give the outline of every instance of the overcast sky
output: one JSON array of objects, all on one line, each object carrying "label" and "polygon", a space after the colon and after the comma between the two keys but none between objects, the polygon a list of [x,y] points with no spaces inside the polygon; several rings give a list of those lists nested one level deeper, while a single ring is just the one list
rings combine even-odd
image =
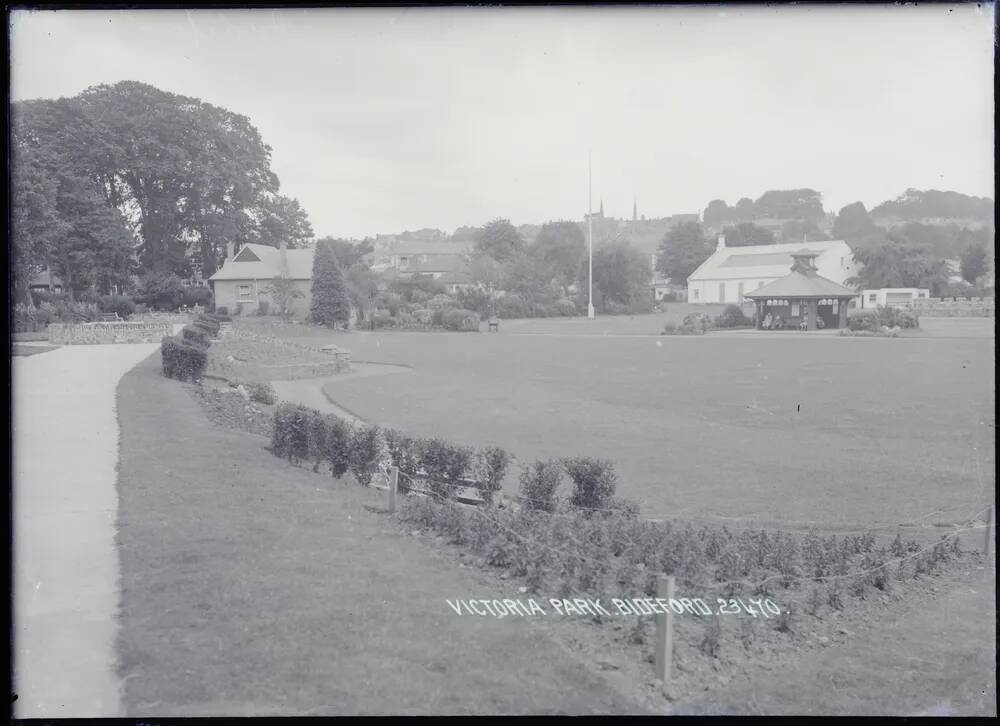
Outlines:
[{"label": "overcast sky", "polygon": [[757,197],[768,189],[810,187],[820,190],[829,211],[859,199],[870,207],[911,187],[946,189],[993,197],[993,5],[779,7],[281,10],[17,11],[12,16],[12,98],[71,97],[90,85],[135,79],[247,115],[273,149],[273,165],[285,193],[302,201],[318,235],[361,236],[434,226],[448,231],[503,215],[517,224],[581,218],[588,206],[587,155],[592,150],[594,208],[602,197],[607,215],[631,216],[633,197],[645,216],[700,212],[712,198]]}]

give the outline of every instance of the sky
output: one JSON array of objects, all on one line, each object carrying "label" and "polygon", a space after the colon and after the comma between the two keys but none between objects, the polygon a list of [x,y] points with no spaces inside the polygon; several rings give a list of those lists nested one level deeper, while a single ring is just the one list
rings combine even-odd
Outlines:
[{"label": "sky", "polygon": [[582,218],[588,208],[588,155],[591,159],[593,209],[603,199],[606,215],[631,218],[633,200],[644,217],[701,212],[711,199],[756,198],[769,189],[814,188],[831,212],[858,200],[870,208],[911,188],[936,188],[993,198],[993,4],[903,6],[721,6],[683,7],[138,10],[13,11],[10,18],[12,100],[72,96],[93,85],[132,79],[246,114],[273,150],[272,163],[284,194],[297,198],[308,212],[317,236],[357,237],[430,227],[449,231],[502,216],[517,224]]}]

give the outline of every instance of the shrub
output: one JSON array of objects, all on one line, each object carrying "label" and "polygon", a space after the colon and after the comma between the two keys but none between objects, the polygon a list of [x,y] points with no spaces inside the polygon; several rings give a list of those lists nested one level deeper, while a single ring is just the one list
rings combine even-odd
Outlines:
[{"label": "shrub", "polygon": [[273,386],[269,383],[246,383],[245,386],[251,400],[259,403],[271,405],[277,402],[277,395]]},{"label": "shrub", "polygon": [[180,297],[180,304],[187,307],[191,307],[198,305],[208,308],[212,302],[212,294],[210,288],[203,286],[188,286],[183,288],[183,291]]},{"label": "shrub", "polygon": [[350,457],[352,434],[352,429],[348,422],[338,417],[329,415],[326,420],[326,459],[331,468],[331,473],[334,478],[341,479],[350,468]]},{"label": "shrub", "polygon": [[388,429],[383,432],[387,449],[392,465],[398,468],[402,474],[398,480],[398,490],[405,493],[409,488],[409,478],[416,474],[419,464],[420,458],[419,441],[392,429]]},{"label": "shrub", "polygon": [[694,332],[704,332],[710,329],[713,324],[712,318],[707,313],[690,313],[683,318],[682,328]]},{"label": "shrub", "polygon": [[183,381],[196,381],[202,377],[207,363],[207,352],[205,348],[189,344],[172,336],[162,338],[161,345],[161,356],[162,368],[164,376]]},{"label": "shrub", "polygon": [[715,323],[718,328],[732,328],[750,325],[751,319],[746,316],[740,306],[733,304],[726,306],[721,314],[716,318]]},{"label": "shrub", "polygon": [[384,309],[388,311],[389,316],[395,316],[398,312],[403,303],[403,297],[397,293],[387,291],[378,293],[373,301],[376,308]]},{"label": "shrub", "polygon": [[577,309],[575,303],[571,300],[567,298],[561,298],[554,303],[556,313],[560,316],[573,316],[577,314]]},{"label": "shrub", "polygon": [[138,300],[158,310],[176,310],[180,305],[185,294],[185,289],[179,277],[171,273],[154,272],[148,274],[141,280],[139,285]]},{"label": "shrub", "polygon": [[849,312],[847,321],[849,330],[854,331],[880,332],[881,324],[877,311],[870,309],[861,309],[859,310],[853,310]]},{"label": "shrub", "polygon": [[210,344],[208,334],[204,329],[191,325],[187,325],[181,330],[182,339],[185,344],[199,347],[206,350]]},{"label": "shrub", "polygon": [[454,300],[449,296],[445,294],[437,294],[426,301],[426,307],[433,312],[443,311],[454,306]]},{"label": "shrub", "polygon": [[477,478],[480,482],[480,494],[488,502],[492,502],[494,495],[502,488],[503,480],[511,460],[510,454],[505,450],[499,447],[491,446],[482,450],[479,455]]},{"label": "shrub", "polygon": [[590,510],[604,509],[608,507],[615,493],[617,481],[611,461],[588,457],[577,457],[563,460],[563,464],[574,485],[574,490],[569,501],[572,506]]},{"label": "shrub", "polygon": [[328,434],[327,417],[317,410],[309,410],[306,422],[308,457],[313,463],[313,472],[318,472],[320,463],[326,459]]},{"label": "shrub", "polygon": [[106,313],[116,313],[121,319],[128,319],[135,311],[135,304],[130,298],[122,295],[104,295],[99,298],[98,302],[98,306],[101,312]]},{"label": "shrub", "polygon": [[442,314],[442,326],[448,330],[459,331],[479,331],[480,319],[478,313],[469,310],[455,309],[449,309]]},{"label": "shrub", "polygon": [[312,410],[296,404],[282,403],[276,408],[273,419],[272,440],[271,453],[277,457],[286,458],[292,463],[296,463],[307,458],[310,453],[308,424]]},{"label": "shrub", "polygon": [[379,428],[375,426],[362,426],[351,431],[348,456],[350,470],[358,482],[365,486],[370,485],[372,479],[378,468],[379,442]]},{"label": "shrub", "polygon": [[558,462],[550,460],[546,461],[538,460],[520,473],[520,494],[522,498],[522,506],[527,509],[552,513],[556,510],[557,502],[557,491],[562,480],[562,468]]},{"label": "shrub", "polygon": [[604,306],[604,313],[612,315],[620,315],[629,314],[631,310],[629,305],[620,303],[614,300],[606,299]]},{"label": "shrub", "polygon": [[269,300],[261,299],[258,303],[256,314],[259,316],[266,316],[269,314],[270,304]]},{"label": "shrub", "polygon": [[919,318],[917,314],[911,311],[889,307],[880,307],[875,310],[880,324],[890,327],[911,328],[917,328],[919,325]]},{"label": "shrub", "polygon": [[431,490],[442,497],[447,497],[454,486],[458,485],[469,469],[473,452],[467,447],[455,445],[440,439],[433,438],[424,440],[419,445],[420,456],[419,465],[430,479],[429,486]]},{"label": "shrub", "polygon": [[496,303],[496,310],[499,317],[505,319],[511,319],[522,318],[527,317],[528,307],[524,299],[519,294],[509,293],[498,299]]},{"label": "shrub", "polygon": [[38,321],[37,309],[34,306],[19,302],[15,304],[14,311],[14,332],[35,332],[41,328]]},{"label": "shrub", "polygon": [[378,309],[372,313],[372,320],[376,328],[377,329],[395,327],[397,322],[391,315],[388,310]]}]

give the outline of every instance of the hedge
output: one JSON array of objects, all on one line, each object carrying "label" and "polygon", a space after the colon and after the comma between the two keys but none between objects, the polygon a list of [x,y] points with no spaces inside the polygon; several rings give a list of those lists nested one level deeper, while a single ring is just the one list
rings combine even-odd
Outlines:
[{"label": "hedge", "polygon": [[167,377],[183,381],[196,381],[202,377],[207,363],[207,346],[201,347],[187,343],[172,336],[162,338],[161,345],[161,354],[163,374]]},{"label": "hedge", "polygon": [[478,313],[469,310],[457,309],[449,309],[444,312],[441,317],[441,323],[444,328],[448,330],[459,331],[479,331],[480,318]]}]

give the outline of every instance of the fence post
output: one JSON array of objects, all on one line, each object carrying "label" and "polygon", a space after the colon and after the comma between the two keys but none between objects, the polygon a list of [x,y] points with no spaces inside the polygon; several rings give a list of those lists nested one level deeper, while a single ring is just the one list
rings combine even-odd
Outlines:
[{"label": "fence post", "polygon": [[[668,606],[665,613],[656,614],[656,633],[655,666],[656,676],[665,687],[671,676],[672,650],[672,636],[673,614]],[[659,575],[657,582],[657,598],[669,602],[674,596],[675,579],[673,575]]]},{"label": "fence post", "polygon": [[990,505],[987,511],[986,518],[986,522],[984,548],[984,557],[989,558],[995,524],[994,515],[994,506]]},{"label": "fence post", "polygon": [[396,509],[396,501],[398,482],[399,468],[394,466],[390,468],[389,485],[389,509],[390,513],[395,513]]}]

